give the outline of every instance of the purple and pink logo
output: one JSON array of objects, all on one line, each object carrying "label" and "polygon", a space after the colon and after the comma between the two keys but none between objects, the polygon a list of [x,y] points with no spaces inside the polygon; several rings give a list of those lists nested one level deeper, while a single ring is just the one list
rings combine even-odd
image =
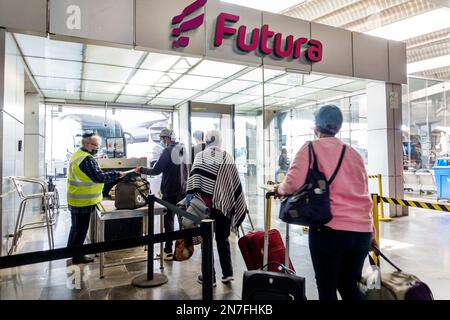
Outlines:
[{"label": "purple and pink logo", "polygon": [[184,21],[185,18],[195,12],[206,5],[207,0],[197,0],[191,4],[184,9],[180,15],[173,17],[172,21],[172,25],[176,25],[179,24],[179,26],[173,29],[171,35],[178,38],[172,42],[173,48],[187,47],[189,43],[190,38],[182,35],[182,33],[195,29],[201,26],[204,22],[205,13],[203,13],[189,20]]}]

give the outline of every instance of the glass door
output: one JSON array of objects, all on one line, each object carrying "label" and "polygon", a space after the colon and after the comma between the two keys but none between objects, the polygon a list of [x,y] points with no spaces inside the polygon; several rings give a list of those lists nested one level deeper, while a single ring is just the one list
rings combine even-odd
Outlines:
[{"label": "glass door", "polygon": [[196,144],[196,142],[192,135],[197,131],[201,131],[205,136],[207,131],[214,130],[218,130],[222,136],[222,143],[221,148],[227,151],[230,155],[235,156],[234,151],[235,140],[234,131],[234,105],[191,102],[189,104],[189,135],[191,148]]}]

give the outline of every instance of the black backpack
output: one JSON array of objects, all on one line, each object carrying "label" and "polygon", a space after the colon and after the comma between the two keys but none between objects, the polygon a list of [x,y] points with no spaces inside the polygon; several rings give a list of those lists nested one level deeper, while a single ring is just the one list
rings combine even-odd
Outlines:
[{"label": "black backpack", "polygon": [[144,179],[138,174],[127,174],[115,187],[115,207],[118,209],[134,209],[142,207],[147,204],[147,197],[149,193],[150,189],[150,185],[148,181]]},{"label": "black backpack", "polygon": [[293,195],[287,197],[281,202],[279,218],[286,223],[308,226],[316,226],[323,225],[329,222],[332,218],[329,195],[329,187],[334,180],[340,168],[346,149],[346,145],[343,146],[340,156],[338,164],[331,178],[327,180],[324,174],[319,171],[317,161],[312,142],[308,144],[309,154],[309,162],[306,183],[302,186],[298,192]]}]

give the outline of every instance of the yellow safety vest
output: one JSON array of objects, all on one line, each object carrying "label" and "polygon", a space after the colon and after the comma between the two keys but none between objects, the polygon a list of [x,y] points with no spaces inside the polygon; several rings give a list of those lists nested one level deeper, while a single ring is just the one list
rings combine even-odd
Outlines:
[{"label": "yellow safety vest", "polygon": [[70,160],[68,176],[67,200],[69,205],[77,207],[82,207],[94,205],[102,201],[103,197],[102,193],[104,184],[94,182],[83,172],[81,170],[79,166],[86,157],[92,157],[92,155],[80,149],[73,154]]}]

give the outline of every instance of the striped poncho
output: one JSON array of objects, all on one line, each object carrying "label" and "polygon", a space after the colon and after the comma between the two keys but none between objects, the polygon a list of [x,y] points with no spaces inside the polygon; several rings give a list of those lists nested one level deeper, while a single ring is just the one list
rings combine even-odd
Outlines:
[{"label": "striped poncho", "polygon": [[236,231],[243,221],[248,210],[239,177],[238,171],[233,158],[226,152],[216,147],[212,147],[206,149],[195,156],[194,162],[187,183],[187,194],[199,194],[211,198],[213,207],[221,212],[230,219],[232,230]]}]

